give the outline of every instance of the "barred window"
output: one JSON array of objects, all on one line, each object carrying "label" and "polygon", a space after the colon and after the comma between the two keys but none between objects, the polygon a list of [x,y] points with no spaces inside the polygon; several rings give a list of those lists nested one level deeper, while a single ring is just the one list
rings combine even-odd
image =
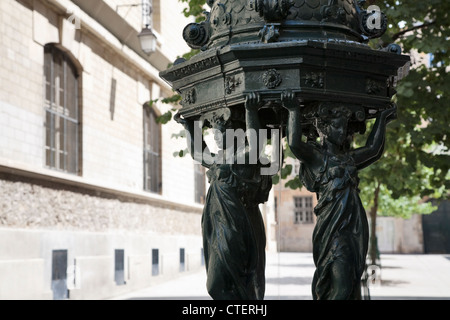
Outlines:
[{"label": "barred window", "polygon": [[162,190],[162,177],[161,169],[162,165],[161,160],[161,127],[156,120],[157,117],[154,111],[150,108],[145,107],[144,110],[144,189],[151,192],[161,194]]},{"label": "barred window", "polygon": [[195,183],[195,202],[198,203],[203,204],[205,199],[205,169],[202,165],[195,163],[194,166]]},{"label": "barred window", "polygon": [[44,58],[45,96],[45,163],[47,167],[69,173],[80,174],[80,126],[79,85],[79,75],[75,66],[68,55],[61,50],[52,45],[45,45]]},{"label": "barred window", "polygon": [[313,201],[312,196],[302,196],[300,197],[294,197],[294,224],[304,224],[313,223]]}]

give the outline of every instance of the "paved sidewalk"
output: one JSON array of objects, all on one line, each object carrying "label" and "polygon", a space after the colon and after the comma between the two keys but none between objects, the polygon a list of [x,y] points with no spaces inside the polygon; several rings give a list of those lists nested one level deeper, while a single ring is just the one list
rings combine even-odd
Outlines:
[{"label": "paved sidewalk", "polygon": [[373,300],[381,299],[390,300],[428,300],[433,299],[444,300],[450,300],[450,255],[381,255],[381,262],[382,266],[381,273],[381,281],[370,287],[370,293]]},{"label": "paved sidewalk", "polygon": [[[381,281],[375,281],[375,284],[371,285],[370,292],[372,300],[397,300],[450,299],[450,255],[385,255],[381,256],[382,267],[381,272]],[[311,300],[311,283],[315,268],[311,253],[268,253],[266,268],[266,300]],[[205,270],[197,272],[144,289],[116,297],[111,300],[151,300],[155,299],[182,300],[211,300],[205,288],[206,278]]]}]

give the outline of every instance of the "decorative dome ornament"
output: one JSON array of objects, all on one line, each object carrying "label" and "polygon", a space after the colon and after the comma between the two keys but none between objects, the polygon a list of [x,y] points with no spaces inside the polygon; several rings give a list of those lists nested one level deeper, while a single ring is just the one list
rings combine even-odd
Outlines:
[{"label": "decorative dome ornament", "polygon": [[[275,41],[288,41],[302,39],[338,39],[344,41],[352,41],[363,43],[372,38],[381,36],[387,28],[386,16],[375,6],[370,6],[365,10],[361,7],[366,1],[348,0],[210,0],[206,2],[212,11],[206,15],[206,21],[196,24],[190,24],[190,29],[202,29],[201,41],[193,40],[191,36],[185,34],[184,37],[189,45],[206,50],[212,48],[234,43],[253,41],[261,41],[267,43]],[[281,35],[278,37],[259,37],[258,35],[271,29],[275,29],[272,33]],[[202,45],[193,44],[193,42],[202,42]]]},{"label": "decorative dome ornament", "polygon": [[190,47],[194,49],[199,49],[205,45],[208,42],[209,38],[208,33],[205,28],[203,24],[194,23],[190,23],[184,28],[183,33],[183,38],[189,46]]},{"label": "decorative dome ornament", "polygon": [[[185,117],[198,116],[206,110],[223,107],[237,107],[243,103],[246,93],[253,90],[259,93],[267,108],[275,108],[279,102],[279,92],[286,89],[292,90],[297,97],[306,104],[316,101],[333,100],[340,102],[354,102],[356,98],[365,109],[367,118],[374,118],[378,111],[388,106],[395,91],[396,82],[406,74],[409,67],[409,57],[401,55],[398,46],[392,45],[382,50],[373,50],[366,43],[369,39],[379,37],[385,32],[387,25],[386,16],[374,5],[363,10],[364,1],[350,0],[208,0],[207,4],[211,9],[202,23],[189,23],[183,31],[183,38],[190,47],[202,51],[188,61],[179,61],[171,68],[161,73],[161,77],[183,96],[188,95],[192,87],[196,87],[196,101],[184,106],[180,111]],[[263,79],[265,70],[276,70],[283,82],[272,88],[255,79]],[[231,91],[226,80],[237,77],[241,84]],[[268,116],[271,121],[280,121],[282,115]],[[352,64],[344,63],[351,60]]]},{"label": "decorative dome ornament", "polygon": [[290,13],[289,9],[294,5],[294,1],[290,0],[249,0],[248,6],[254,9],[262,17],[267,21],[277,21],[286,19]]}]

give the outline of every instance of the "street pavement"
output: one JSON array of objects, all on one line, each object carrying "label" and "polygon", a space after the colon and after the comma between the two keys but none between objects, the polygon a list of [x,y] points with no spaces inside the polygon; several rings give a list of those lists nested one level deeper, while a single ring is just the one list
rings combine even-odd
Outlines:
[{"label": "street pavement", "polygon": [[[381,254],[381,269],[374,268],[376,276],[370,282],[370,300],[450,300],[450,255],[413,255]],[[311,291],[311,283],[315,268],[311,253],[286,253],[267,253],[266,276],[266,300],[312,300]],[[205,288],[206,278],[205,270],[200,270],[147,288],[112,298],[111,300],[211,300]]]}]

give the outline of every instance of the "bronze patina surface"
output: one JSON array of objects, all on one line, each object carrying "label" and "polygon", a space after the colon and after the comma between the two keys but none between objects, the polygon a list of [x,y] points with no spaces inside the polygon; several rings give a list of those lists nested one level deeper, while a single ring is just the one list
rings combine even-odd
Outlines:
[{"label": "bronze patina surface", "polygon": [[[386,16],[372,5],[364,9],[364,1],[348,0],[208,0],[209,9],[204,22],[188,24],[181,35],[191,48],[201,51],[189,60],[178,59],[173,66],[159,74],[182,98],[182,107],[175,118],[189,133],[188,145],[192,156],[206,167],[211,184],[204,208],[202,224],[209,293],[215,299],[264,299],[265,240],[264,227],[258,205],[266,201],[271,187],[271,175],[260,174],[266,164],[259,142],[264,138],[260,129],[278,129],[287,140],[293,153],[301,162],[300,178],[309,191],[317,193],[318,204],[315,208],[317,223],[312,240],[316,269],[312,289],[313,299],[361,299],[361,277],[364,270],[368,243],[367,218],[358,193],[358,171],[379,159],[383,153],[385,126],[396,117],[396,107],[392,102],[396,84],[408,72],[410,59],[395,44],[375,51],[367,43],[369,39],[381,36],[387,28]],[[366,120],[377,118],[365,146],[355,150],[350,147],[354,135],[366,132]],[[213,128],[217,134],[218,154],[209,153],[201,133],[204,127]],[[241,147],[235,145],[235,139],[226,135],[227,129],[259,132],[255,139],[249,134]],[[248,160],[256,152],[259,161],[236,162],[238,155]]]}]

